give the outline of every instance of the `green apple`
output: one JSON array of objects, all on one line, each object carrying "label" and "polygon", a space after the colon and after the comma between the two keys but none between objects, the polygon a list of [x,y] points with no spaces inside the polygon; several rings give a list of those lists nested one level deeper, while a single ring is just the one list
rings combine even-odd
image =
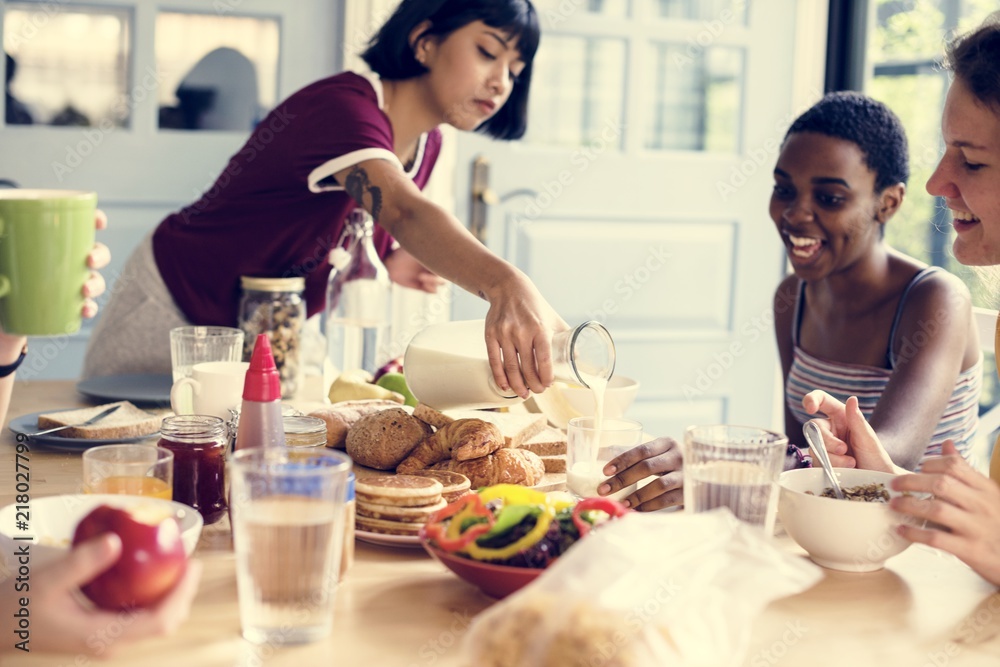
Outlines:
[{"label": "green apple", "polygon": [[394,372],[390,372],[381,376],[376,383],[379,386],[389,390],[403,395],[405,399],[405,404],[411,406],[416,406],[418,402],[416,398],[412,393],[406,383],[405,377],[402,373]]}]

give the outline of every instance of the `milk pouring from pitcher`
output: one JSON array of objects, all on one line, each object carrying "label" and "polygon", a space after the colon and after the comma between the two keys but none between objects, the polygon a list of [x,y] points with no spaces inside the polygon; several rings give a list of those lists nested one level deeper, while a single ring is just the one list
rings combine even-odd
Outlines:
[{"label": "milk pouring from pitcher", "polygon": [[[420,402],[439,410],[459,408],[494,408],[514,405],[524,400],[512,392],[501,390],[495,382],[489,363],[485,341],[485,320],[449,322],[430,326],[417,333],[410,342],[404,356],[403,369],[409,389]],[[552,357],[554,374],[557,380],[583,385],[601,393],[613,373],[615,365],[615,347],[609,332],[598,322],[586,322],[573,329],[554,335],[552,345]]]}]

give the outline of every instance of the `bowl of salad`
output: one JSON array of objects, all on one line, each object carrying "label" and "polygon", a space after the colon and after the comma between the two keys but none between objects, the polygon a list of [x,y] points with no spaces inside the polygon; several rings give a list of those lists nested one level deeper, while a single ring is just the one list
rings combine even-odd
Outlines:
[{"label": "bowl of salad", "polygon": [[545,493],[518,485],[503,484],[483,488],[476,492],[467,494],[430,516],[420,532],[420,541],[429,554],[458,576],[494,598],[503,598],[530,583],[563,553],[600,523],[627,513],[628,509],[616,501],[604,498],[590,498],[578,502],[566,493]]}]

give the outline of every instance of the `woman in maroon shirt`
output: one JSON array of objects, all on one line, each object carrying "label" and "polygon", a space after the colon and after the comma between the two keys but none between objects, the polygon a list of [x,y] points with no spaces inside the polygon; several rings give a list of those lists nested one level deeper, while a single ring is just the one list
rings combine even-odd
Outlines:
[{"label": "woman in maroon shirt", "polygon": [[329,266],[324,258],[340,237],[346,214],[358,204],[370,212],[380,227],[375,242],[395,282],[432,292],[438,275],[489,301],[485,341],[497,384],[522,396],[543,390],[552,380],[550,344],[552,334],[568,327],[521,271],[489,251],[451,214],[421,195],[440,148],[440,124],[512,141],[524,135],[532,64],[540,36],[537,13],[529,0],[404,0],[362,55],[376,75],[344,73],[313,83],[282,102],[259,124],[243,148],[233,156],[213,186],[198,201],[165,219],[130,259],[88,349],[84,376],[145,372],[169,373],[168,329],[186,324],[235,326],[241,274],[265,277],[305,276],[308,313],[321,312]]}]

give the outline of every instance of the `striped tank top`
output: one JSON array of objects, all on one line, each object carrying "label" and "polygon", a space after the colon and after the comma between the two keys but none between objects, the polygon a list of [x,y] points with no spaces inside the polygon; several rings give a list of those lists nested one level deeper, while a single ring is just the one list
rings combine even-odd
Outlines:
[{"label": "striped tank top", "polygon": [[[805,283],[801,282],[792,323],[793,359],[785,388],[786,401],[791,412],[801,424],[814,417],[803,410],[802,400],[807,393],[816,389],[822,389],[844,403],[849,396],[858,396],[859,407],[866,419],[870,418],[892,375],[896,360],[895,351],[891,349],[897,327],[910,289],[938,268],[928,267],[917,274],[906,287],[900,299],[890,333],[890,348],[887,353],[888,368],[883,368],[825,360],[809,354],[798,345],[805,294]],[[959,375],[949,401],[921,460],[940,455],[943,442],[951,438],[964,458],[968,458],[978,424],[978,404],[982,383],[983,359],[981,354],[977,363]]]}]

